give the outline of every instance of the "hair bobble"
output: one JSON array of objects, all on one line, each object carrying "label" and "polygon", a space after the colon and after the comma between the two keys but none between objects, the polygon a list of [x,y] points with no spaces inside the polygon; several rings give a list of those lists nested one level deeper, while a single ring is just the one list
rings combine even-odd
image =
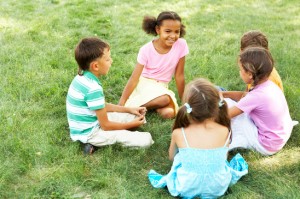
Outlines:
[{"label": "hair bobble", "polygon": [[184,106],[186,107],[187,111],[187,113],[191,113],[192,111],[192,109],[188,103],[185,103]]}]

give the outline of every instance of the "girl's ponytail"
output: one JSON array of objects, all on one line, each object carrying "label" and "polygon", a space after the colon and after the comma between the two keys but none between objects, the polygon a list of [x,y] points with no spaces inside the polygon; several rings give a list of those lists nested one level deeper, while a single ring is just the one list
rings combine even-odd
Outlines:
[{"label": "girl's ponytail", "polygon": [[156,36],[157,34],[156,29],[157,21],[155,17],[151,16],[144,16],[143,22],[142,25],[143,30],[148,34],[150,34]]},{"label": "girl's ponytail", "polygon": [[222,125],[227,127],[229,130],[230,132],[231,128],[231,123],[228,113],[228,107],[226,101],[225,102],[222,98],[219,103],[219,113],[217,119],[216,117],[216,122]]},{"label": "girl's ponytail", "polygon": [[177,115],[176,115],[172,130],[174,130],[178,128],[185,127],[187,127],[190,123],[188,119],[188,114],[185,106],[182,106],[178,111]]}]

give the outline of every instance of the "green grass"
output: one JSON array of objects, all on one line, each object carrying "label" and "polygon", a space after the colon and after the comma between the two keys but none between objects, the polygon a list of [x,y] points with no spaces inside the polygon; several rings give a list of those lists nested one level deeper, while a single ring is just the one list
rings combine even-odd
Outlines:
[{"label": "green grass", "polygon": [[[92,156],[84,158],[78,143],[70,142],[65,107],[65,99],[68,87],[78,69],[73,56],[74,47],[81,38],[89,36],[98,36],[110,43],[114,62],[109,74],[101,79],[105,88],[107,101],[117,103],[123,89],[135,65],[137,53],[140,47],[153,38],[144,33],[141,28],[142,17],[147,14],[157,16],[162,10],[174,10],[181,16],[187,29],[186,39],[189,46],[190,52],[186,59],[185,75],[187,83],[197,77],[209,78],[212,82],[232,90],[241,90],[245,87],[239,76],[236,62],[240,38],[245,31],[256,29],[263,31],[269,38],[270,49],[275,60],[277,69],[282,78],[291,114],[293,119],[300,120],[300,85],[299,81],[300,67],[300,5],[297,0],[283,1],[278,0],[268,1],[251,0],[247,1],[230,0],[226,1],[196,0],[153,1],[109,0],[88,1],[78,0],[71,1],[57,0],[12,0],[0,2],[0,64],[0,73],[2,77],[0,81],[0,137],[1,141],[0,170],[0,198],[172,198],[166,190],[153,189],[147,179],[148,169],[155,169],[162,173],[167,173],[172,163],[167,158],[167,151],[170,139],[172,120],[164,120],[153,114],[148,114],[147,123],[139,130],[150,131],[156,143],[150,149],[136,150],[124,148],[117,145],[106,147],[99,150]],[[300,198],[300,150],[299,143],[299,125],[294,129],[290,139],[282,151],[272,157],[264,157],[255,152],[247,151],[242,153],[249,164],[249,174],[244,177],[234,186],[230,188],[224,198]],[[170,86],[175,90],[175,85],[173,81]]]}]

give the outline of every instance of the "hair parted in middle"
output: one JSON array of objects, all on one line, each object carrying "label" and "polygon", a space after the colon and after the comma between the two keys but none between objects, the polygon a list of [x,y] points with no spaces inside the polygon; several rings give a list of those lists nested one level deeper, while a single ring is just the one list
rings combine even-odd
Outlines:
[{"label": "hair parted in middle", "polygon": [[173,126],[173,130],[177,128],[186,127],[191,123],[191,121],[200,123],[208,119],[214,119],[214,121],[220,124],[226,126],[230,130],[231,126],[230,125],[230,119],[228,115],[227,106],[226,102],[222,99],[220,99],[219,91],[212,83],[207,80],[203,78],[199,78],[192,81],[186,86],[183,97],[183,103],[187,103],[192,110],[187,111],[187,106],[184,105],[180,107],[175,119]]},{"label": "hair parted in middle", "polygon": [[144,16],[143,22],[142,25],[143,30],[148,34],[150,34],[156,36],[157,36],[156,27],[157,26],[161,26],[164,20],[176,20],[180,22],[181,23],[180,30],[180,38],[184,36],[186,32],[185,30],[185,26],[183,25],[181,21],[181,17],[175,12],[171,11],[164,11],[160,13],[157,18],[153,16]]},{"label": "hair parted in middle", "polygon": [[273,59],[271,53],[267,49],[260,47],[249,47],[240,53],[239,58],[239,62],[243,68],[246,72],[250,72],[252,75],[253,81],[252,85],[255,86],[262,80],[268,78],[271,73],[273,69]]}]

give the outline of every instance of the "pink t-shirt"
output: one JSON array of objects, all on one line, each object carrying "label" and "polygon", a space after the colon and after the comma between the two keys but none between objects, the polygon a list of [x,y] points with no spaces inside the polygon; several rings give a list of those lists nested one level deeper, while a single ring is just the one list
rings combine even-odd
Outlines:
[{"label": "pink t-shirt", "polygon": [[157,81],[167,82],[167,83],[171,81],[172,77],[175,72],[176,67],[179,60],[181,58],[188,54],[189,50],[185,39],[181,38],[179,38],[173,45],[171,49],[168,53],[164,54],[159,54],[155,49],[153,45],[152,41],[148,43],[141,47],[138,54],[137,61],[139,64],[144,65],[144,68],[141,75],[144,77],[159,80]]},{"label": "pink t-shirt", "polygon": [[258,137],[259,141],[264,148],[272,152],[277,152],[284,146],[286,142],[289,138],[293,127],[292,122],[289,111],[287,102],[284,95],[282,91],[279,87],[269,80],[258,85],[244,97],[238,102],[236,106],[243,111],[249,114],[249,115],[257,127],[258,129]]}]

